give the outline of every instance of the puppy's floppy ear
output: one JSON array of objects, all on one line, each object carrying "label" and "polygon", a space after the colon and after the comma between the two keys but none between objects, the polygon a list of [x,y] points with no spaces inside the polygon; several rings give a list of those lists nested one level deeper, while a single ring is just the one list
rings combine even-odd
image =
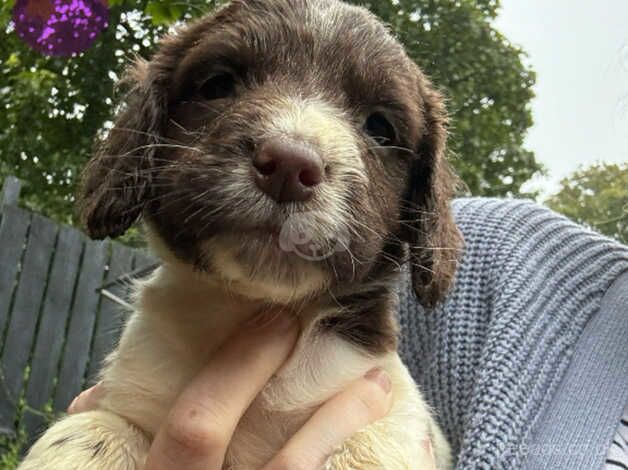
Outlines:
[{"label": "puppy's floppy ear", "polygon": [[149,65],[141,59],[135,63],[123,81],[129,88],[125,98],[126,107],[116,118],[114,125],[105,139],[95,144],[95,152],[83,173],[78,196],[78,216],[90,237],[98,239],[121,236],[136,220],[141,214],[148,197],[155,156],[156,146],[159,142],[167,114],[167,93],[150,74]]},{"label": "puppy's floppy ear", "polygon": [[423,130],[413,163],[410,176],[404,218],[407,222],[405,237],[409,244],[409,251],[412,273],[413,286],[419,300],[423,305],[431,307],[441,301],[454,280],[458,258],[463,242],[461,234],[456,226],[450,206],[458,181],[446,160],[447,116],[442,95],[434,89],[422,73],[418,72],[420,94],[422,98]]}]

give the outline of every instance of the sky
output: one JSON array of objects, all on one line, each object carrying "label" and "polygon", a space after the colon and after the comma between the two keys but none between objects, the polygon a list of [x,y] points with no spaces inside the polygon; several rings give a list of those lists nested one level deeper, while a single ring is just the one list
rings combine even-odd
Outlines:
[{"label": "sky", "polygon": [[495,25],[514,44],[519,46],[528,53],[527,61],[537,73],[536,96],[532,104],[534,123],[526,139],[526,146],[535,152],[537,158],[548,169],[548,176],[534,180],[525,188],[540,189],[542,196],[557,191],[559,181],[580,166],[586,166],[600,161],[617,163],[628,161],[628,0],[501,0],[502,8]]}]

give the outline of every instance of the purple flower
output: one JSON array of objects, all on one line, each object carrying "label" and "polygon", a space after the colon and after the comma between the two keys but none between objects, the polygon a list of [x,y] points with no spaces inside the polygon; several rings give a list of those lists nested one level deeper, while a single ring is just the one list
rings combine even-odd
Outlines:
[{"label": "purple flower", "polygon": [[106,0],[17,0],[13,10],[13,19],[17,35],[34,49],[46,55],[55,56],[70,56],[84,51],[92,45],[99,33],[108,27],[109,13]]}]

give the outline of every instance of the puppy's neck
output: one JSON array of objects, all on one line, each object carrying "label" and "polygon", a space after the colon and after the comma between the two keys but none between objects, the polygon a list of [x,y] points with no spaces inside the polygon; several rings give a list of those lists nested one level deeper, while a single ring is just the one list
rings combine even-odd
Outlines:
[{"label": "puppy's neck", "polygon": [[135,301],[138,311],[153,317],[152,321],[157,321],[172,329],[182,337],[191,337],[199,335],[219,335],[227,337],[241,325],[253,316],[272,309],[298,315],[303,323],[309,323],[315,311],[320,311],[321,299],[310,299],[294,305],[283,305],[241,294],[233,285],[221,278],[196,271],[191,266],[181,263],[165,262],[151,277],[138,283]]},{"label": "puppy's neck", "polygon": [[267,310],[280,311],[297,315],[301,324],[301,333],[306,334],[318,324],[322,329],[372,353],[378,354],[396,349],[397,326],[394,317],[395,302],[394,285],[400,274],[394,269],[376,273],[377,281],[343,284],[340,289],[321,288],[316,279],[306,275],[304,280],[295,283],[301,290],[270,280],[254,282],[237,270],[229,259],[211,260],[220,266],[220,273],[194,269],[193,265],[182,261],[163,245],[157,237],[153,237],[151,247],[164,262],[151,278],[140,284],[137,297],[138,311],[155,318],[151,320],[163,323],[163,331],[171,331],[186,342],[195,337],[200,345],[210,337],[215,340],[225,339],[237,330],[239,326],[253,316]]}]

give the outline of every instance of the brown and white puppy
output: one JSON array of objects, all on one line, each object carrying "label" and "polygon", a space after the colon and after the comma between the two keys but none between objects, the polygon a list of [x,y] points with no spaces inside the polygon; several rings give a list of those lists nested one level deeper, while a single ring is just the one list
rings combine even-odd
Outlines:
[{"label": "brown and white puppy", "polygon": [[225,469],[257,469],[272,457],[320,404],[376,365],[386,369],[393,380],[394,405],[388,416],[350,437],[325,466],[330,469],[421,469],[427,461],[422,441],[431,437],[440,470],[451,464],[448,446],[396,351],[395,292],[401,265],[409,259],[418,300],[428,306],[440,301],[452,281],[461,240],[448,206],[455,180],[445,159],[446,119],[442,98],[387,30],[369,11],[333,0],[239,0],[165,38],[151,61],[138,63],[130,75],[132,84],[124,109],[86,170],[79,209],[91,237],[119,236],[142,215],[152,248],[164,263],[152,277],[138,286],[135,312],[130,316],[118,348],[109,356],[102,373],[106,396],[98,410],[70,416],[53,425],[31,450],[20,469],[140,469],[151,440],[177,395],[222,341],[248,317],[265,308],[279,305],[299,316],[302,333],[294,353],[259,396],[239,424],[227,454]]}]

